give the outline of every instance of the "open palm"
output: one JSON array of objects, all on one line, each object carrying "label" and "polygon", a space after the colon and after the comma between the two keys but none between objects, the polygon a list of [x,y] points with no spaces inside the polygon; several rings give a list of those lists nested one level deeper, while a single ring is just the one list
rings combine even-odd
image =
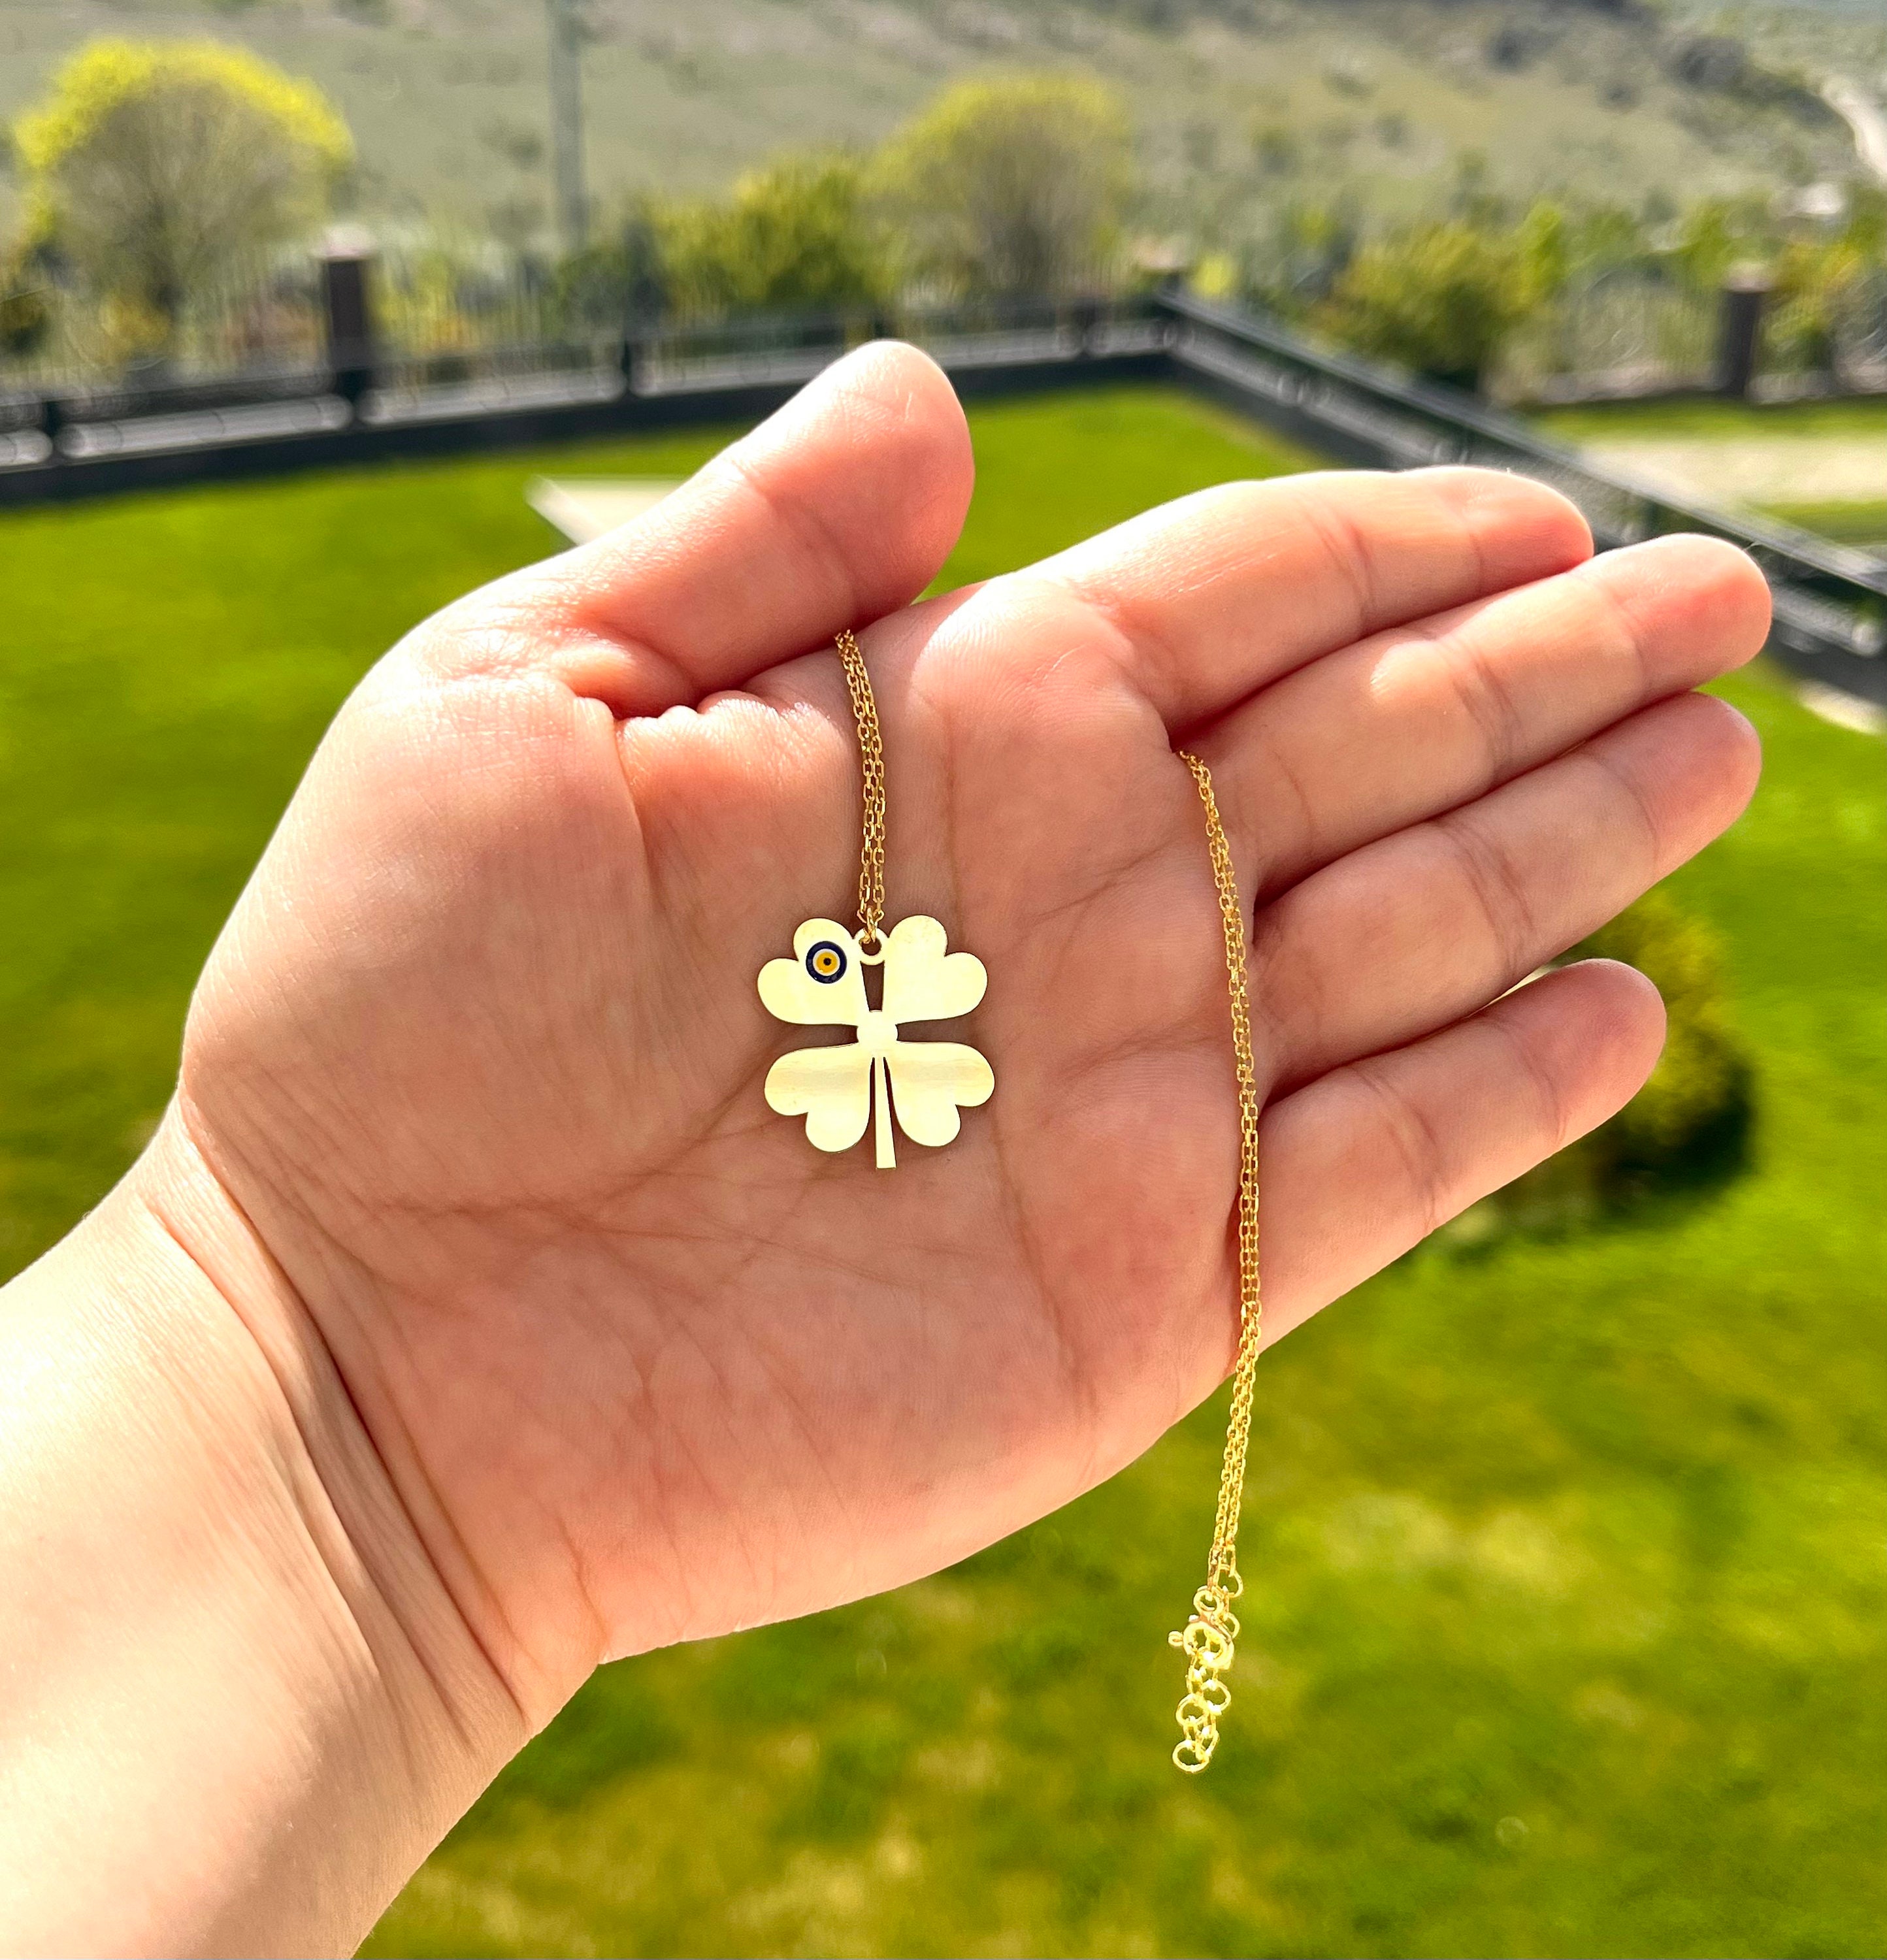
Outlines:
[{"label": "open palm", "polygon": [[[1674,539],[1594,561],[1577,514],[1540,486],[1475,471],[1306,478],[1206,492],[1013,578],[910,607],[954,542],[970,485],[967,437],[947,383],[908,348],[855,355],[646,518],[450,608],[383,661],[338,720],[212,962],[192,1013],[173,1145],[199,1152],[280,1269],[459,1606],[527,1710],[545,1715],[600,1657],[816,1608],[932,1570],[1073,1496],[1131,1459],[1220,1380],[1234,1347],[1236,1124],[1221,948],[1200,807],[1178,745],[1211,765],[1248,903],[1265,1126],[1267,1331],[1284,1332],[1459,1209],[1612,1112],[1649,1071],[1662,1028],[1656,996],[1625,969],[1593,965],[1508,991],[1712,837],[1743,805],[1757,768],[1751,732],[1722,704],[1683,691],[1756,650],[1767,620],[1761,578],[1728,547]],[[860,815],[858,748],[831,635],[858,625],[884,723],[889,796],[889,918],[931,913],[991,975],[974,1017],[912,1032],[974,1042],[998,1084],[949,1148],[823,1155],[762,1096],[769,1064],[812,1037],[767,1015],[755,978],[809,917],[849,918]]]}]

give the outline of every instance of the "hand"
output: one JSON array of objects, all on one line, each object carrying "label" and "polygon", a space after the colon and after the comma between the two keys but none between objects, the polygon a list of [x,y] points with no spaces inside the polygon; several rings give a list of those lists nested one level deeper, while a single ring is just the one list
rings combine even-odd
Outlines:
[{"label": "hand", "polygon": [[[947,384],[915,353],[885,345],[853,357],[643,520],[449,608],[386,658],[337,720],[205,974],[189,1023],[178,1106],[148,1176],[151,1199],[275,1351],[313,1352],[332,1368],[456,1607],[530,1720],[543,1720],[600,1658],[818,1608],[935,1570],[1077,1494],[1132,1459],[1220,1382],[1233,1353],[1236,1119],[1222,954],[1201,811],[1179,744],[1211,765],[1254,925],[1252,985],[1263,1087],[1265,1328],[1274,1339],[1470,1203],[1615,1111],[1650,1069],[1663,1027],[1655,993],[1628,969],[1588,965],[1509,990],[1701,846],[1742,809],[1758,766],[1752,733],[1727,706],[1685,691],[1757,651],[1768,618],[1761,578],[1726,546],[1672,538],[1594,560],[1577,514],[1542,486],[1474,470],[1313,476],[1208,491],[1015,576],[908,608],[953,545],[971,487],[969,441]],[[755,976],[809,916],[848,917],[859,833],[857,744],[831,635],[860,624],[886,733],[890,919],[928,912],[989,969],[988,996],[964,1033],[992,1061],[998,1088],[947,1150],[823,1157],[761,1096],[771,1061],[807,1038],[762,1010]]]}]

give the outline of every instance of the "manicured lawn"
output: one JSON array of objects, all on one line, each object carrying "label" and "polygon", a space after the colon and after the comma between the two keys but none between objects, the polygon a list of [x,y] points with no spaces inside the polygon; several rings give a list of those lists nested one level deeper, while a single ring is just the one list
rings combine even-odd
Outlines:
[{"label": "manicured lawn", "polygon": [[1529,418],[1554,437],[1570,444],[1673,438],[1771,437],[1887,437],[1887,397],[1872,396],[1761,404],[1702,398],[1676,401],[1602,403],[1542,411]]},{"label": "manicured lawn", "polygon": [[[1414,1255],[1268,1357],[1254,1435],[1246,1623],[1228,1737],[1208,1777],[1185,1780],[1166,1762],[1178,1676],[1163,1636],[1184,1610],[1209,1523],[1221,1412],[1204,1411],[1109,1487],[963,1566],[900,1593],[810,1621],[624,1662],[600,1674],[435,1856],[373,1936],[372,1953],[1864,1954],[1887,1936],[1887,1352],[1881,1309],[1887,1055],[1887,800],[1879,742],[1820,724],[1761,674],[1726,689],[1762,726],[1770,774],[1750,818],[1675,885],[1726,935],[1740,1021],[1760,1064],[1757,1169],[1704,1205],[1578,1238]],[[0,663],[8,1046],[0,1061],[0,1227],[16,1264],[62,1229],[125,1163],[163,1102],[189,980],[333,706],[375,652],[444,597],[546,548],[519,494],[533,470],[676,472],[714,447],[705,438],[195,493],[0,520],[12,628]],[[982,576],[1195,485],[1296,460],[1173,396],[1147,391],[1000,406],[975,415],[983,485],[953,577]]]},{"label": "manicured lawn", "polygon": [[1879,547],[1887,543],[1887,501],[1845,501],[1807,504],[1780,504],[1770,507],[1773,515],[1838,542]]}]

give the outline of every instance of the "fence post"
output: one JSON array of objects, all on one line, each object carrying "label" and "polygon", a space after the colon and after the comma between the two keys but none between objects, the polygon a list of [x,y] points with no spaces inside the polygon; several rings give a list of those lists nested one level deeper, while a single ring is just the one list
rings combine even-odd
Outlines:
[{"label": "fence post", "polygon": [[1717,373],[1717,392],[1726,396],[1746,400],[1751,394],[1759,361],[1763,320],[1773,282],[1767,269],[1754,264],[1734,267],[1726,276],[1720,293]]},{"label": "fence post", "polygon": [[638,393],[646,371],[647,358],[644,336],[638,324],[632,321],[619,342],[618,363],[627,393],[632,396]]},{"label": "fence post", "polygon": [[346,229],[331,234],[323,246],[321,258],[326,348],[333,391],[348,402],[358,417],[362,398],[374,386],[376,342],[372,290],[373,242],[363,233]]}]

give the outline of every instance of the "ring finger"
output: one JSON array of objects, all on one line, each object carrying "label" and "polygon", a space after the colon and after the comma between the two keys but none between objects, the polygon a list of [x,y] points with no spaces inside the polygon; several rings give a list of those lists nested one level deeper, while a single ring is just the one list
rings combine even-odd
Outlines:
[{"label": "ring finger", "polygon": [[1479,1008],[1596,928],[1714,838],[1740,813],[1755,786],[1760,759],[1755,731],[1732,708],[1694,694],[1660,703],[1471,803],[1355,851],[1300,883],[1258,912],[1253,949],[1255,994],[1271,1025],[1273,1091],[1419,1037]]}]

